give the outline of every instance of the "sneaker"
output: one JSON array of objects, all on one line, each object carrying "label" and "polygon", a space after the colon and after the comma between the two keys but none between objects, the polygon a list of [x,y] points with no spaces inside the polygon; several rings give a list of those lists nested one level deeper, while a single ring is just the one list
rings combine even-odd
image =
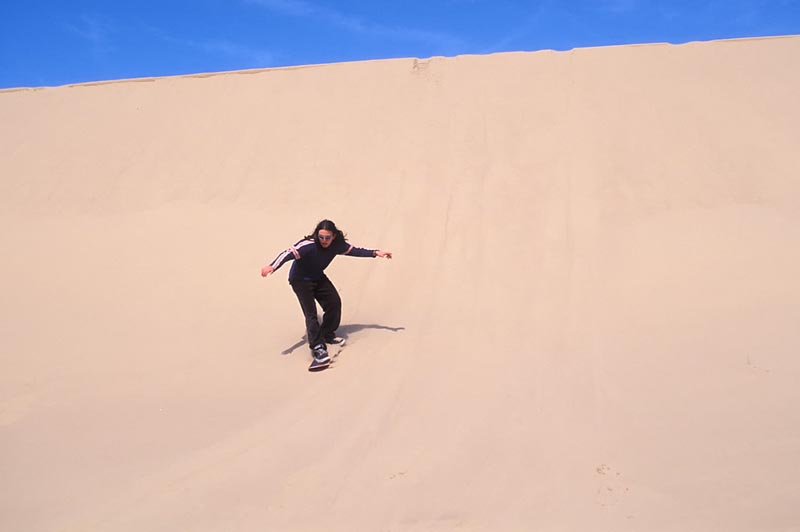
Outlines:
[{"label": "sneaker", "polygon": [[343,346],[346,342],[345,338],[339,337],[332,337],[334,338],[324,340],[327,344],[334,345]]},{"label": "sneaker", "polygon": [[314,362],[321,364],[328,363],[330,362],[330,358],[326,348],[324,344],[319,344],[313,348],[313,354]]}]

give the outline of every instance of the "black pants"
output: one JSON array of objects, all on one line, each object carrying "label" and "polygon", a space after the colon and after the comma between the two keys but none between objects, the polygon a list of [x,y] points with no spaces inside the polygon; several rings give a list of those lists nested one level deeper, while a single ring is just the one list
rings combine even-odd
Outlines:
[{"label": "black pants", "polygon": [[[326,276],[317,281],[294,281],[290,283],[300,303],[305,319],[308,343],[312,349],[317,345],[333,338],[340,324],[341,316],[341,299],[335,287]],[[323,318],[321,326],[317,317],[317,309],[315,301],[318,301],[323,311]]]}]

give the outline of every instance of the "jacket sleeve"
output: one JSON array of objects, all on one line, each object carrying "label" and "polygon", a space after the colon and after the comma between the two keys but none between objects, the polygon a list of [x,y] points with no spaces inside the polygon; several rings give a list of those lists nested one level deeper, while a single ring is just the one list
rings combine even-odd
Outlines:
[{"label": "jacket sleeve", "polygon": [[301,259],[303,255],[311,249],[308,246],[309,242],[305,241],[301,241],[296,244],[291,246],[279,254],[270,265],[272,266],[274,270],[278,270],[283,264],[292,260],[297,260]]},{"label": "jacket sleeve", "polygon": [[278,270],[281,266],[287,262],[296,258],[292,251],[293,249],[289,248],[282,252],[274,259],[270,265],[274,270]]},{"label": "jacket sleeve", "polygon": [[347,251],[343,254],[356,257],[369,257],[371,258],[376,256],[375,253],[378,250],[362,248],[349,245]]}]

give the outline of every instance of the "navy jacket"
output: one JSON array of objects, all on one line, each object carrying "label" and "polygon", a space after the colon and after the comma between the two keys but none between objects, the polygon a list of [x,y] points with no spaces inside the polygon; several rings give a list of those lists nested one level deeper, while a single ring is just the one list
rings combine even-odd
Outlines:
[{"label": "navy jacket", "polygon": [[323,272],[337,255],[346,255],[358,257],[375,257],[375,250],[355,247],[344,240],[336,238],[328,248],[324,248],[312,239],[301,240],[278,255],[270,265],[276,270],[290,260],[294,260],[289,273],[289,282],[305,280],[310,281],[320,280],[325,276]]}]

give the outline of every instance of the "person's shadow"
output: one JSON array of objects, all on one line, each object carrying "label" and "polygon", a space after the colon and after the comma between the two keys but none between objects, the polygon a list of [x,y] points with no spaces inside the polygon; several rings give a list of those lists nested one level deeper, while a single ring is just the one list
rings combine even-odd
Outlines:
[{"label": "person's shadow", "polygon": [[[366,329],[370,329],[387,330],[393,332],[405,331],[405,327],[392,327],[374,324],[351,324],[340,326],[337,332],[338,335],[346,339],[348,339],[350,335]],[[300,341],[281,352],[282,355],[288,355],[304,345],[307,345],[306,335],[303,336]]]}]

